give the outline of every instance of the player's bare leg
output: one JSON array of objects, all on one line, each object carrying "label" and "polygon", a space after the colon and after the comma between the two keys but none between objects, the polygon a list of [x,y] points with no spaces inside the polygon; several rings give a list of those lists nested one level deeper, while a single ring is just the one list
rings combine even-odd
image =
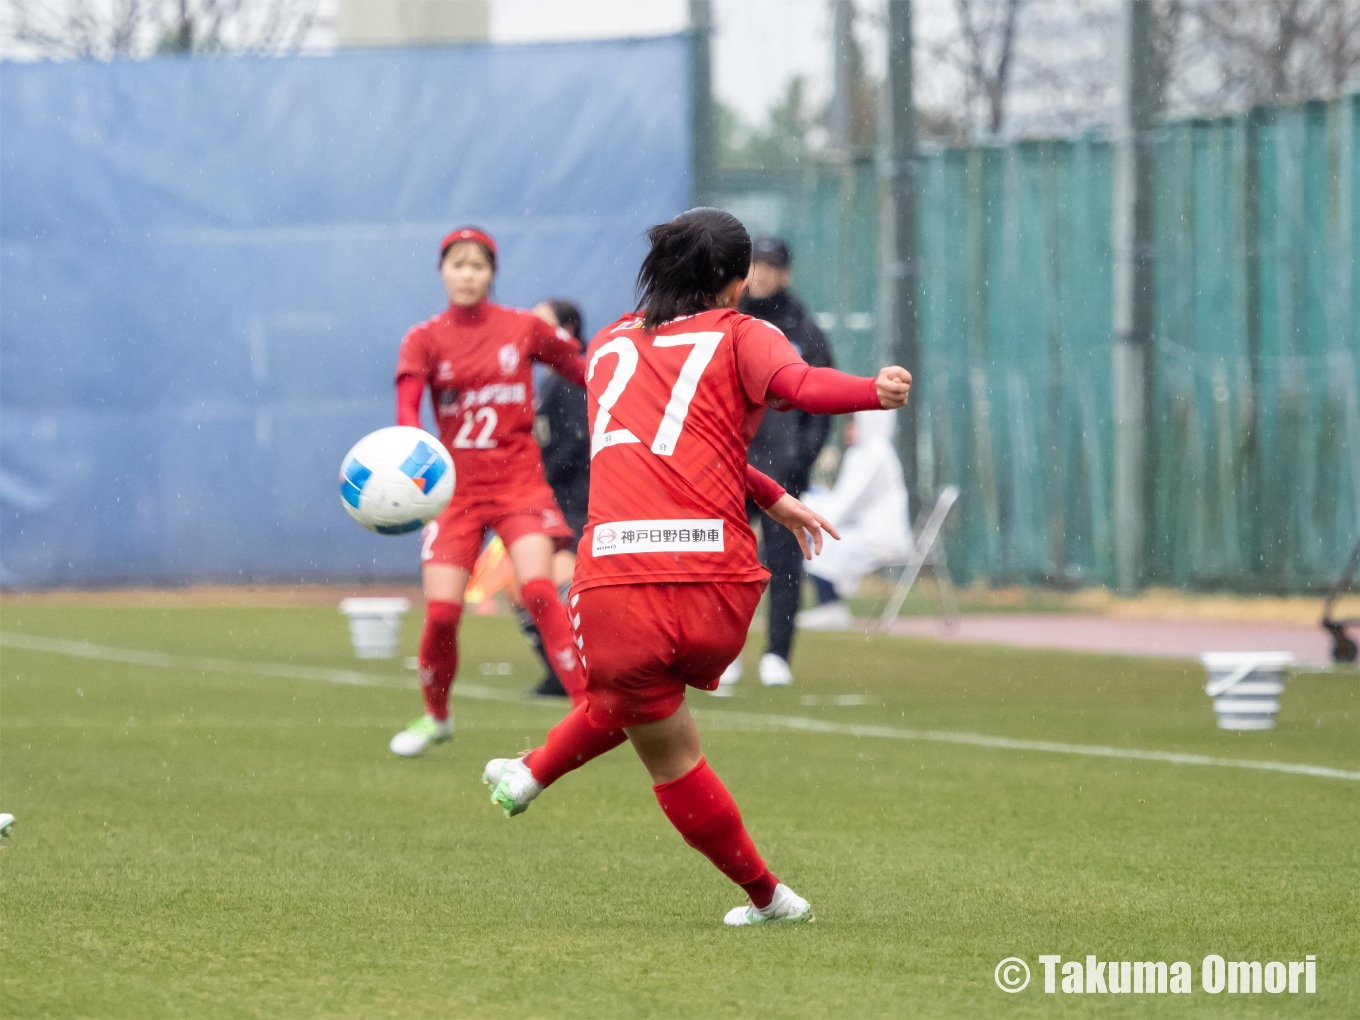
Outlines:
[{"label": "player's bare leg", "polygon": [[555,671],[574,703],[581,701],[585,689],[584,673],[567,610],[559,600],[557,587],[553,579],[554,540],[546,534],[532,533],[520,536],[507,547],[525,609],[533,619]]},{"label": "player's bare leg", "polygon": [[668,818],[688,844],[706,856],[720,871],[746,891],[751,903],[728,912],[723,921],[730,925],[804,922],[814,920],[810,905],[769,872],[744,826],[737,805],[702,755],[699,732],[685,703],[667,719],[631,727],[625,731],[652,778],[657,799]]},{"label": "player's bare leg", "polygon": [[431,746],[450,740],[455,724],[449,711],[449,696],[457,672],[458,660],[457,632],[462,610],[464,594],[470,577],[468,570],[448,564],[427,563],[422,571],[426,601],[426,619],[421,641],[419,659],[421,685],[427,711],[393,737],[389,747],[393,752],[406,757],[417,757]]},{"label": "player's bare leg", "polygon": [[573,578],[577,555],[568,549],[555,551],[552,562],[552,574],[553,582],[558,588],[560,593],[564,585],[570,585]]}]

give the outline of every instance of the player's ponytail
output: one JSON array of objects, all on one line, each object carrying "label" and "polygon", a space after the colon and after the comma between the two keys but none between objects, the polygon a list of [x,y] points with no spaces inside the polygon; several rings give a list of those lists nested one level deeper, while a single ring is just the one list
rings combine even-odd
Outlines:
[{"label": "player's ponytail", "polygon": [[646,309],[642,328],[649,330],[680,316],[698,313],[712,307],[719,293],[734,279],[744,279],[749,271],[752,247],[750,238],[744,226],[731,214],[715,208],[701,207],[687,211],[669,222],[652,227],[648,233],[652,248],[643,261],[637,279],[640,306]]}]

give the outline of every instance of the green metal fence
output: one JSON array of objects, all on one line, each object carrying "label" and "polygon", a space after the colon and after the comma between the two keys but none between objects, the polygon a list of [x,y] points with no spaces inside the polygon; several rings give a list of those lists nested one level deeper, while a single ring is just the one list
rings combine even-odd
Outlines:
[{"label": "green metal fence", "polygon": [[[1150,438],[1154,485],[1148,580],[1188,587],[1297,592],[1329,582],[1360,535],[1360,160],[1360,95],[1331,102],[1253,111],[1242,116],[1170,123],[1158,128],[1155,173],[1155,397]],[[919,167],[921,364],[916,369],[922,490],[957,482],[964,492],[950,533],[949,554],[965,576],[1004,581],[1113,581],[1111,245],[1112,149],[1095,136],[925,153]],[[795,249],[794,284],[829,329],[844,367],[869,372],[885,348],[878,305],[879,186],[870,162],[846,168],[814,168],[794,179],[732,189],[726,203],[756,230],[784,231]]]}]

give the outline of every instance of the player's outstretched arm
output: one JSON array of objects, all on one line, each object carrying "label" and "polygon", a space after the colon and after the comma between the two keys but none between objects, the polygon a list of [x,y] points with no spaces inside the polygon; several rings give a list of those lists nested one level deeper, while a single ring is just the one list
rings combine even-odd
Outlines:
[{"label": "player's outstretched arm", "polygon": [[802,363],[784,366],[770,379],[767,390],[767,403],[777,408],[795,407],[812,414],[841,414],[864,410],[895,409],[906,404],[912,377],[905,369],[895,366],[885,368],[873,379],[850,375],[831,368],[815,368]]},{"label": "player's outstretched arm", "polygon": [[535,317],[535,349],[534,358],[554,369],[568,381],[579,387],[585,387],[586,363],[583,356],[581,343],[561,328],[554,328]]}]

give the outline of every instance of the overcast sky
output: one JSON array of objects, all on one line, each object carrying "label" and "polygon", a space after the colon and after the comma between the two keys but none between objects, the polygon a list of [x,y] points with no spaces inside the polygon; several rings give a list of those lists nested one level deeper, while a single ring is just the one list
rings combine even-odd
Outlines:
[{"label": "overcast sky", "polygon": [[[738,111],[745,119],[759,124],[768,109],[783,95],[789,78],[802,73],[811,83],[814,101],[825,98],[830,72],[830,0],[713,0],[717,33],[714,43],[714,86],[719,99]],[[491,34],[494,41],[535,41],[557,39],[623,37],[684,31],[688,26],[687,0],[491,0]],[[856,0],[868,33],[881,22],[882,0]],[[879,47],[872,47],[870,67],[877,71],[882,65]]]},{"label": "overcast sky", "polygon": [[[805,78],[807,107],[815,111],[829,100],[831,72],[831,0],[712,0],[715,27],[713,65],[715,95],[751,126],[761,126],[795,75]],[[1063,133],[1106,111],[1110,81],[1107,32],[1091,33],[1091,25],[1081,25],[1082,11],[1113,11],[1118,0],[1027,0],[1016,45],[1015,68],[1008,104],[1007,131]],[[488,0],[492,41],[505,43],[650,36],[688,30],[689,0]],[[940,44],[959,38],[956,0],[913,0],[913,28],[916,40],[916,99],[921,108],[961,112],[963,81],[954,58],[941,59]],[[857,33],[872,77],[881,78],[884,73],[886,0],[855,0]],[[303,50],[315,53],[329,52],[336,45],[336,0],[320,0],[320,17]],[[109,12],[128,0],[34,0],[36,7],[59,17],[62,10],[94,9]],[[4,28],[15,6],[0,0],[0,55],[25,59],[38,55],[12,42]],[[1051,71],[1055,56],[1083,72],[1046,85],[1024,69]],[[158,32],[155,22],[147,21],[146,31]]]},{"label": "overcast sky", "polygon": [[[715,95],[751,125],[762,125],[770,107],[781,99],[791,78],[800,74],[807,80],[809,105],[815,109],[829,99],[831,72],[831,0],[712,0],[716,28],[713,65]],[[1109,68],[1109,33],[1088,19],[1092,12],[1103,11],[1112,18],[1117,0],[1028,0],[1016,46],[1015,68],[1008,103],[1007,130],[1061,135],[1107,115],[1114,73]],[[492,40],[505,42],[636,36],[685,31],[688,26],[688,0],[490,0]],[[942,40],[958,38],[957,0],[913,0],[913,31],[916,42],[916,97],[919,107],[958,110],[963,81],[956,66],[928,56]],[[884,72],[886,0],[855,0],[857,32],[871,76],[881,78]],[[1042,81],[1024,71],[1041,55],[1042,65],[1066,70],[1065,82]]]}]

